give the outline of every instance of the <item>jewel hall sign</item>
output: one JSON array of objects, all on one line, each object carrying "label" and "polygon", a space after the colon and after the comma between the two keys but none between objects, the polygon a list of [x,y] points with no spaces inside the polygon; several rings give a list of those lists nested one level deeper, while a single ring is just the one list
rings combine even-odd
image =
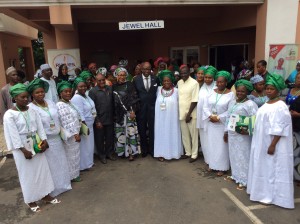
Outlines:
[{"label": "jewel hall sign", "polygon": [[119,30],[133,30],[150,29],[157,29],[164,28],[164,20],[157,20],[153,21],[142,21],[124,22],[119,22]]}]

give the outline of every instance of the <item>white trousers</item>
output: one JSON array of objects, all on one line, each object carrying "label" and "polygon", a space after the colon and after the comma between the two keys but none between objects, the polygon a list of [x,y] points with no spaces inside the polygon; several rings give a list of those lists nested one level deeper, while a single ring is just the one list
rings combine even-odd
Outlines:
[{"label": "white trousers", "polygon": [[180,120],[180,125],[181,129],[183,146],[184,146],[185,150],[187,156],[192,156],[190,157],[194,159],[197,158],[198,154],[198,130],[196,127],[196,119],[193,119],[188,123],[187,124],[185,120]]}]

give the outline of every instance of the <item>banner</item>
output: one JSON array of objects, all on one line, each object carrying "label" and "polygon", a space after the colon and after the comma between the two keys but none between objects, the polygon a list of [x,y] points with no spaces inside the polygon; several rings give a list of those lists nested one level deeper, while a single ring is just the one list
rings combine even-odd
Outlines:
[{"label": "banner", "polygon": [[80,53],[79,49],[49,49],[48,51],[47,49],[48,62],[51,67],[53,71],[53,76],[58,76],[58,70],[60,65],[62,64],[66,64],[68,68],[68,74],[72,76],[75,76],[75,68],[79,67],[81,66],[80,61]]},{"label": "banner", "polygon": [[285,80],[288,78],[291,73],[295,70],[298,58],[298,45],[292,44],[278,44],[276,45],[270,45],[269,59],[268,62],[267,69],[271,74],[273,73],[281,75]]}]

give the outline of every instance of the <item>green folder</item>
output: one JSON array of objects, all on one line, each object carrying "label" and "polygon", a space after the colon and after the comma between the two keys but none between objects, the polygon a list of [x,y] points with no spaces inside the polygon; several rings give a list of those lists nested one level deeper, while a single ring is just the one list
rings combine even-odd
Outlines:
[{"label": "green folder", "polygon": [[89,128],[87,126],[87,124],[86,126],[83,122],[81,125],[80,132],[81,135],[88,136],[89,134]]},{"label": "green folder", "polygon": [[239,115],[239,120],[236,124],[235,130],[237,133],[241,133],[242,129],[245,129],[243,130],[248,131],[249,135],[253,135],[254,128],[256,116],[254,115],[250,117],[244,116]]}]

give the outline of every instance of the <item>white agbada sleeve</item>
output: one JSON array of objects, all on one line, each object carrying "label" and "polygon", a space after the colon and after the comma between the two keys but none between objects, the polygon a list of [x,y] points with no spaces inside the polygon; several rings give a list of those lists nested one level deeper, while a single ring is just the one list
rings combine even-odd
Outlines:
[{"label": "white agbada sleeve", "polygon": [[274,113],[269,114],[269,118],[270,126],[269,130],[267,130],[267,133],[270,135],[283,136],[286,136],[285,137],[289,135],[289,129],[292,124],[291,117],[290,113],[287,107],[283,102],[278,109],[273,112]]},{"label": "white agbada sleeve", "polygon": [[15,120],[12,113],[11,114],[9,109],[4,115],[3,121],[4,129],[4,133],[8,150],[10,151],[24,147],[24,144],[23,144],[19,134],[19,132],[16,125]]},{"label": "white agbada sleeve", "polygon": [[209,106],[208,100],[210,96],[209,94],[204,100],[203,107],[203,114],[202,119],[203,121],[207,119],[212,115],[211,108]]}]

